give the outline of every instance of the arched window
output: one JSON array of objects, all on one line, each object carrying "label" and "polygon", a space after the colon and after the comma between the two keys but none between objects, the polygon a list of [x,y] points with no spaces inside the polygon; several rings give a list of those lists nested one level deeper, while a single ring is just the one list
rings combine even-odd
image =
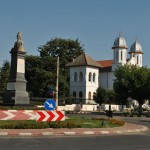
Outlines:
[{"label": "arched window", "polygon": [[73,96],[75,99],[76,95],[76,92],[74,90],[73,92]]},{"label": "arched window", "polygon": [[123,59],[123,52],[121,50],[121,62]]},{"label": "arched window", "polygon": [[139,57],[137,55],[137,64],[139,64]]},{"label": "arched window", "polygon": [[118,61],[118,51],[116,51],[116,61]]},{"label": "arched window", "polygon": [[94,72],[93,74],[93,82],[95,82],[95,78],[96,74]]},{"label": "arched window", "polygon": [[96,96],[96,92],[93,92],[93,100]]},{"label": "arched window", "polygon": [[91,100],[91,92],[89,92],[88,95],[88,99]]},{"label": "arched window", "polygon": [[83,81],[83,74],[84,73],[80,72],[79,77],[79,81]]},{"label": "arched window", "polygon": [[140,65],[142,65],[142,56],[140,56]]},{"label": "arched window", "polygon": [[76,71],[74,74],[74,81],[77,81],[78,75]]},{"label": "arched window", "polygon": [[90,71],[89,76],[89,81],[91,81],[92,77],[92,73]]}]

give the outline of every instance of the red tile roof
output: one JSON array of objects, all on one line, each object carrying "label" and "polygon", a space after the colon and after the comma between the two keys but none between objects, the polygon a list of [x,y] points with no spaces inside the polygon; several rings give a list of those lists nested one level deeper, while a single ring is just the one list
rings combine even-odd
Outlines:
[{"label": "red tile roof", "polygon": [[101,61],[97,61],[103,68],[107,67],[111,67],[113,63],[113,60],[103,60]]}]

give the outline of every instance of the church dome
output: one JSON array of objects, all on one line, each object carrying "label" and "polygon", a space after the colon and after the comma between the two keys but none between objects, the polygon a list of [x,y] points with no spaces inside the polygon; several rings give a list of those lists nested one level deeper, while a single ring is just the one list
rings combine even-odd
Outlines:
[{"label": "church dome", "polygon": [[117,48],[123,48],[127,49],[127,45],[125,39],[120,35],[115,39],[112,49]]},{"label": "church dome", "polygon": [[137,41],[136,41],[131,45],[129,53],[143,53],[141,44]]}]

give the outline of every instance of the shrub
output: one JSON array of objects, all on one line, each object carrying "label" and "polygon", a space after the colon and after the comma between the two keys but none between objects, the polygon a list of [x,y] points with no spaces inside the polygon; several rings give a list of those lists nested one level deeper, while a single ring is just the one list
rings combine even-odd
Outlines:
[{"label": "shrub", "polygon": [[81,127],[81,126],[73,122],[50,122],[49,125],[50,128],[76,128],[79,127],[77,128]]},{"label": "shrub", "polygon": [[117,119],[112,118],[108,120],[111,122],[109,123],[116,124],[122,126],[126,123],[125,122],[121,120],[117,120]]},{"label": "shrub", "polygon": [[0,123],[0,128],[3,129],[34,129],[51,128],[95,128],[112,127],[120,126],[124,125],[124,122],[119,120],[113,119],[112,119],[94,118],[90,119],[82,117],[78,117],[74,118],[72,117],[71,119],[67,119],[64,121],[45,122],[37,122],[34,120],[22,120],[18,121],[14,120],[15,121],[9,120],[1,120]]},{"label": "shrub", "polygon": [[24,120],[16,121],[12,121],[8,120],[10,121],[1,121],[0,128],[5,129],[35,129],[44,128],[48,128],[49,126],[47,122],[42,122],[30,121],[32,120],[28,121],[22,121]]},{"label": "shrub", "polygon": [[145,116],[149,118],[150,116],[150,112],[146,112]]}]

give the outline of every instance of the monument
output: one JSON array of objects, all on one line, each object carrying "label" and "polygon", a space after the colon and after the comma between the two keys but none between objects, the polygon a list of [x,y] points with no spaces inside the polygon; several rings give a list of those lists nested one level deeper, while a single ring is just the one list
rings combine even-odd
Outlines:
[{"label": "monument", "polygon": [[21,32],[18,32],[17,36],[17,40],[14,45],[10,52],[11,54],[11,61],[10,76],[7,85],[7,90],[4,96],[4,100],[3,103],[18,104],[29,104],[29,95],[27,91],[26,90],[26,84],[27,82],[25,78],[25,57],[26,51],[25,53],[24,43],[22,39],[22,35]]}]

